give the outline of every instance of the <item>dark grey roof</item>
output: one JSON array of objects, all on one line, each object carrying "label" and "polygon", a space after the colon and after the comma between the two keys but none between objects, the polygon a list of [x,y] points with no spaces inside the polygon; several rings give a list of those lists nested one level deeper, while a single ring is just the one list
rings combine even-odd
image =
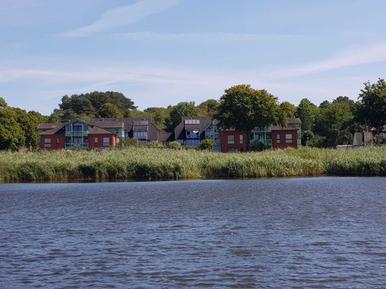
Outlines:
[{"label": "dark grey roof", "polygon": [[62,124],[59,123],[40,123],[38,126],[38,130],[50,130],[56,128]]},{"label": "dark grey roof", "polygon": [[94,125],[98,126],[102,128],[122,128],[124,127],[124,123],[122,119],[110,118],[102,118],[100,119],[96,119],[91,122]]},{"label": "dark grey roof", "polygon": [[112,133],[104,129],[97,126],[94,126],[90,128],[88,132],[88,134],[112,134]]},{"label": "dark grey roof", "polygon": [[[175,129],[175,139],[180,139],[181,137],[182,132],[188,130],[199,130],[201,135],[212,123],[212,119],[208,117],[184,117],[180,123]],[[198,120],[198,124],[197,122],[185,122],[188,120]]]},{"label": "dark grey roof", "polygon": [[64,127],[64,124],[57,124],[56,127],[53,128],[48,130],[44,130],[39,133],[39,135],[53,135],[57,133],[59,131]]}]

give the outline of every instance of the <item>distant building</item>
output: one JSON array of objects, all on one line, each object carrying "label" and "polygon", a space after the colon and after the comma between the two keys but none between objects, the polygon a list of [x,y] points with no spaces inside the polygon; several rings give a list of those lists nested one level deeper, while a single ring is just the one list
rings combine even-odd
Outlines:
[{"label": "distant building", "polygon": [[245,152],[249,150],[249,134],[245,132],[241,132],[233,129],[223,129],[225,130],[221,130],[220,134],[221,146],[221,152]]},{"label": "distant building", "polygon": [[73,120],[69,122],[60,124],[53,124],[43,123],[38,126],[40,138],[40,147],[44,149],[98,149],[114,147],[122,141],[126,139],[136,139],[145,144],[158,141],[165,142],[169,140],[170,134],[158,129],[150,120],[144,119],[122,119],[104,118],[102,119],[96,119],[89,123],[81,120]]},{"label": "distant building", "polygon": [[117,139],[116,135],[104,129],[83,121],[81,120],[74,120],[69,122],[61,124],[40,124],[38,128],[40,137],[40,147],[44,149],[54,150],[65,149],[98,149],[116,147]]},{"label": "distant building", "polygon": [[199,146],[202,140],[207,139],[212,139],[214,143],[214,150],[219,151],[220,149],[220,137],[219,132],[217,126],[217,122],[207,117],[185,117],[175,129],[174,136],[175,140],[185,146],[189,148],[195,148]]},{"label": "distant building", "polygon": [[287,120],[287,126],[272,126],[261,128],[256,128],[251,131],[250,138],[250,144],[253,145],[257,143],[261,143],[274,149],[284,149],[289,147],[293,148],[297,148],[301,146],[301,120],[298,118],[291,118]]}]

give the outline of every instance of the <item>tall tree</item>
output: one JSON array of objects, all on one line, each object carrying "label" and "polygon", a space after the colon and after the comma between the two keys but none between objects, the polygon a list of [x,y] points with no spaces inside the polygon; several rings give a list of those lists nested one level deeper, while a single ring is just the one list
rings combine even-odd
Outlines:
[{"label": "tall tree", "polygon": [[176,105],[170,108],[170,115],[168,119],[167,120],[167,128],[169,132],[170,132],[174,131],[175,127],[180,123],[184,116],[185,117],[198,116],[198,111],[196,107],[194,102],[181,102]]},{"label": "tall tree", "polygon": [[128,116],[132,110],[136,109],[132,100],[126,97],[122,93],[109,91],[107,92],[94,92],[83,94],[68,96],[63,97],[58,109],[54,111],[54,115],[50,118],[55,119],[60,118],[62,121],[71,118],[81,118],[88,120],[97,117],[105,117],[113,115]]},{"label": "tall tree", "polygon": [[237,85],[225,90],[225,94],[220,99],[220,103],[216,117],[220,122],[220,126],[227,128],[234,128],[241,131],[249,132],[255,127],[264,127],[272,124],[278,121],[277,117],[279,109],[276,97],[264,90],[257,90],[248,85],[240,84],[242,85]]},{"label": "tall tree", "polygon": [[279,107],[279,114],[278,119],[279,117],[279,121],[284,127],[287,123],[287,121],[290,117],[291,118],[295,117],[296,111],[296,106],[286,101],[287,102],[282,102]]},{"label": "tall tree", "polygon": [[372,83],[368,82],[364,83],[364,87],[359,94],[359,98],[360,104],[357,116],[359,120],[366,124],[379,128],[386,124],[386,81],[380,78],[376,83]]},{"label": "tall tree", "polygon": [[102,105],[98,112],[98,115],[103,118],[120,118],[124,115],[122,113],[117,106],[111,103],[106,103]]},{"label": "tall tree", "polygon": [[314,137],[314,133],[313,132],[316,119],[319,111],[318,107],[309,100],[305,98],[300,101],[300,102],[296,110],[295,116],[301,119],[302,124],[301,125],[302,132],[301,139],[302,145],[307,145],[308,142]]},{"label": "tall tree", "polygon": [[340,96],[330,103],[324,103],[320,108],[315,124],[315,133],[319,136],[318,141],[315,145],[325,147],[334,147],[340,144],[352,144],[352,135],[354,122],[355,102],[347,97]]},{"label": "tall tree", "polygon": [[17,120],[17,114],[15,110],[7,107],[0,109],[0,149],[15,150],[25,145],[25,137],[23,129],[21,125]]},{"label": "tall tree", "polygon": [[219,103],[217,100],[213,99],[209,99],[205,101],[198,105],[199,113],[199,114],[203,116],[214,117],[215,113],[216,114],[219,104]]}]

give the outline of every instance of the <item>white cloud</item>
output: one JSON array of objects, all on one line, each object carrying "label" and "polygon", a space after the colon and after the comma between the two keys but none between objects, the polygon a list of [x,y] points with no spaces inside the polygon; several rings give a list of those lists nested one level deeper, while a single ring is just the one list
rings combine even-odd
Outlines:
[{"label": "white cloud", "polygon": [[163,33],[144,31],[139,31],[135,32],[131,32],[127,33],[117,34],[119,37],[123,37],[129,39],[136,40],[159,41],[188,41],[195,42],[202,41],[206,42],[217,41],[229,41],[233,42],[238,41],[248,42],[261,41],[267,41],[288,39],[291,40],[297,37],[301,37],[300,35],[284,34],[263,34],[241,33],[220,32],[208,33]]},{"label": "white cloud", "polygon": [[342,68],[360,65],[369,64],[386,61],[386,43],[380,43],[378,44],[372,45],[359,49],[353,49],[344,51],[333,57],[326,59],[322,61],[310,63],[296,67],[291,68],[280,71],[274,72],[270,74],[270,78],[288,78],[304,76],[330,71]]},{"label": "white cloud", "polygon": [[129,24],[137,22],[148,16],[159,13],[179,4],[181,0],[140,0],[133,4],[125,6],[118,7],[107,11],[101,15],[99,19],[92,23],[86,26],[62,34],[63,36],[72,37],[84,37],[100,32],[128,25]]}]

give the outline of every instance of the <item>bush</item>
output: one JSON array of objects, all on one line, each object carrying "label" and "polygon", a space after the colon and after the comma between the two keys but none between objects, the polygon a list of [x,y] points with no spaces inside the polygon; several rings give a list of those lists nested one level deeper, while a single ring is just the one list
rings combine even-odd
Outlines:
[{"label": "bush", "polygon": [[257,142],[252,143],[250,146],[251,151],[262,151],[271,149],[271,145],[269,145],[259,141],[255,141]]},{"label": "bush", "polygon": [[209,150],[209,151],[213,150],[214,145],[214,141],[211,139],[205,139],[201,141],[199,148],[201,150]]},{"label": "bush", "polygon": [[178,142],[177,141],[173,141],[169,143],[168,146],[169,149],[180,150],[182,149],[182,145]]}]

